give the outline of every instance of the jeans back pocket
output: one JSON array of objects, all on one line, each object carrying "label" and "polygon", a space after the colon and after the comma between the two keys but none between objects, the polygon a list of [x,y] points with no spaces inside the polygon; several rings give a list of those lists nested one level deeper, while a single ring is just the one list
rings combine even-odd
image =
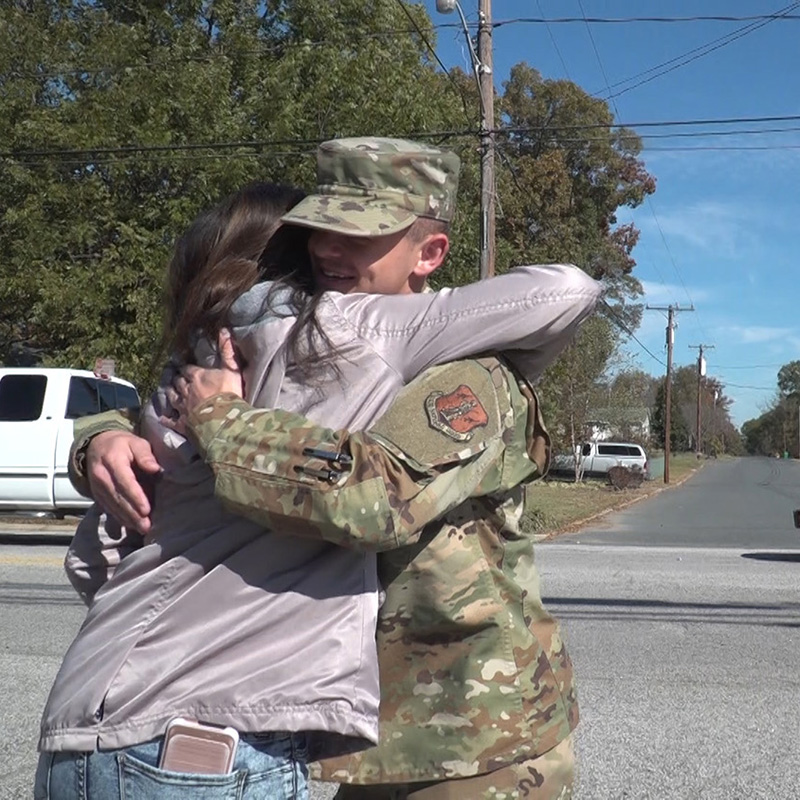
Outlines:
[{"label": "jeans back pocket", "polygon": [[173,772],[154,767],[124,753],[120,753],[117,757],[119,769],[121,800],[242,800],[247,776],[247,770],[241,770],[221,775],[205,775]]}]

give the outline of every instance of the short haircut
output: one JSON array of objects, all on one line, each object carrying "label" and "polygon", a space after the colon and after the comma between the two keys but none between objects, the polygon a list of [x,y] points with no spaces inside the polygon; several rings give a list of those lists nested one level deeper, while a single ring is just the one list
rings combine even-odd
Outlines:
[{"label": "short haircut", "polygon": [[451,224],[447,221],[423,217],[418,217],[410,227],[409,230],[411,236],[415,242],[420,242],[427,236],[440,233],[449,234]]}]

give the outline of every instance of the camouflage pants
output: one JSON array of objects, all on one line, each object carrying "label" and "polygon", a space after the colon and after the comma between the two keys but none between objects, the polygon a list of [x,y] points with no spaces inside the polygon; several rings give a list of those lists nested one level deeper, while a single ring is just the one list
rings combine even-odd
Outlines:
[{"label": "camouflage pants", "polygon": [[574,755],[571,735],[550,751],[536,758],[476,777],[425,783],[366,785],[342,785],[333,800],[571,800],[574,776]]}]

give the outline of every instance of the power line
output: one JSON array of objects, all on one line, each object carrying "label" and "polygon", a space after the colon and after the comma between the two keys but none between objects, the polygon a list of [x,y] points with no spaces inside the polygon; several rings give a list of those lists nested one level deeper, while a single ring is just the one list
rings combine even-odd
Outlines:
[{"label": "power line", "polygon": [[[720,137],[757,135],[783,133],[794,133],[800,131],[800,127],[796,126],[778,128],[748,128],[737,130],[687,131],[660,133],[634,133],[630,135],[621,135],[617,138],[622,140],[633,139],[699,138],[716,136]],[[589,139],[585,138],[573,140],[561,139],[562,142],[605,141],[601,136],[596,139]]]},{"label": "power line", "polygon": [[402,0],[397,0],[403,11],[411,22],[420,37],[450,81],[455,87],[459,93],[465,117],[469,123],[469,113],[466,98],[463,89],[455,80],[452,74],[444,64],[429,41],[425,34],[420,28],[410,11]]},{"label": "power line", "polygon": [[[676,127],[768,122],[800,122],[800,114],[751,117],[704,118],[698,119],[579,124],[501,127],[495,130],[499,134],[533,133],[537,132],[623,128],[658,127]],[[28,151],[30,154],[91,153],[109,150],[116,152],[124,150],[168,150],[183,149],[248,147],[305,144],[303,145],[315,145],[326,139],[299,139],[239,141],[235,142],[147,146],[136,145],[111,147],[107,146],[67,150]],[[413,132],[405,135],[438,137],[455,136],[474,136],[480,132],[476,129]],[[662,137],[681,136],[731,135],[739,132],[712,131],[714,132],[696,132],[689,134],[661,134]],[[7,151],[0,153],[0,157],[13,157],[18,153],[27,151]],[[655,134],[641,134],[642,139]],[[780,132],[778,130],[764,132]]]},{"label": "power line", "polygon": [[785,362],[784,364],[771,364],[749,365],[740,365],[730,366],[732,365],[725,366],[715,365],[717,369],[754,369],[771,368],[769,369],[780,368],[785,366]]},{"label": "power line", "polygon": [[[705,22],[760,22],[764,24],[776,21],[800,21],[800,15],[777,12],[773,14],[736,16],[732,15],[700,15],[680,17],[633,16],[629,17],[571,17],[549,18],[543,15],[539,17],[521,17],[498,20],[491,23],[492,29],[522,24],[542,24],[549,30],[549,26],[555,24],[586,23],[592,24],[671,23],[675,24]],[[229,55],[221,50],[207,55],[181,55],[158,61],[94,66],[66,66],[62,69],[49,71],[9,71],[9,76],[36,79],[58,78],[67,75],[91,75],[96,73],[125,72],[135,69],[154,69],[185,62],[210,62],[216,59],[231,59]],[[444,71],[448,71],[435,53],[413,17],[409,17],[413,27],[406,29],[393,29],[352,33],[348,39],[352,42],[379,39],[389,39],[418,35],[429,48]],[[283,41],[254,50],[237,51],[237,56],[258,56],[271,53],[279,53],[285,50],[331,47],[341,48],[341,41],[321,40]],[[734,32],[639,74],[646,74],[714,43],[735,35]],[[432,30],[461,29],[459,23],[440,23],[431,25]],[[566,66],[550,31],[551,39],[567,75]],[[617,86],[636,79],[638,75],[610,85],[612,89]],[[479,22],[469,22],[468,26],[477,29]],[[800,4],[796,3],[787,8],[794,8]]]},{"label": "power line", "polygon": [[[9,150],[0,152],[0,158],[14,158],[89,155],[152,152],[172,152],[186,150],[251,148],[282,146],[315,146],[327,139],[323,137],[311,139],[290,139],[195,143],[167,145],[100,145],[80,148],[27,150]],[[800,115],[775,115],[760,117],[739,117],[708,119],[651,121],[605,124],[601,123],[561,125],[522,126],[499,128],[494,132],[498,135],[508,135],[554,131],[572,131],[615,128],[661,127],[768,122],[800,122]],[[405,136],[423,138],[446,138],[476,136],[481,132],[476,129],[406,132]],[[375,131],[370,131],[368,135],[377,135]]]},{"label": "power line", "polygon": [[[661,225],[648,195],[646,201],[649,209],[653,217],[661,239],[674,270],[683,288],[690,305],[693,310],[694,304],[680,270],[668,244]],[[697,322],[701,333],[705,339],[703,327],[698,314]]]},{"label": "power line", "polygon": [[660,358],[652,353],[636,336],[617,314],[615,308],[602,298],[601,303],[609,314],[611,320],[625,333],[639,345],[650,357],[661,365],[665,367],[666,365]]},{"label": "power line", "polygon": [[696,119],[648,121],[623,122],[559,125],[509,127],[502,129],[506,132],[529,132],[541,130],[580,130],[608,128],[672,127],[700,125],[746,124],[764,122],[793,122],[800,121],[800,114],[745,117],[702,118]]},{"label": "power line", "polygon": [[[571,80],[570,74],[564,59],[558,46],[555,38],[548,22],[545,22],[545,27],[555,51],[560,61],[565,74],[568,80]],[[540,0],[536,0],[539,11],[543,17],[543,13]]]},{"label": "power line", "polygon": [[748,385],[744,385],[732,383],[727,382],[723,377],[719,376],[716,378],[726,387],[730,387],[742,389],[746,389],[764,391],[777,391],[777,386],[769,387],[764,387]]},{"label": "power line", "polygon": [[560,24],[579,23],[602,24],[655,23],[677,24],[691,22],[737,22],[760,21],[800,20],[800,15],[783,14],[779,11],[771,14],[732,16],[734,15],[701,15],[668,17],[664,16],[598,17],[559,17],[555,18],[545,17],[521,17],[498,20],[493,23],[493,27],[500,27],[505,25],[526,23],[533,24]]},{"label": "power line", "polygon": [[[645,195],[645,201],[650,211],[658,230],[665,249],[675,272],[693,309],[694,305],[680,270],[669,246],[649,195]],[[607,88],[609,84],[608,77],[606,72],[590,26],[586,21],[587,32],[605,83]],[[617,118],[621,117],[614,95],[610,93],[610,100]],[[585,21],[586,16],[582,0],[578,0],[578,6]],[[670,320],[673,312],[673,306],[670,306]],[[669,372],[670,355],[667,366]],[[664,474],[668,476],[668,471]]]},{"label": "power line", "polygon": [[795,150],[800,149],[800,145],[729,145],[681,146],[650,147],[647,148],[647,152],[690,152],[713,151],[764,151]]},{"label": "power line", "polygon": [[[733,32],[692,50],[681,56],[676,57],[658,66],[651,68],[639,75],[644,76],[651,72],[655,73],[615,93],[611,93],[611,87],[606,86],[609,93],[608,99],[619,96],[701,58],[763,27],[778,18],[784,17],[787,13],[800,6],[800,2],[795,2],[782,9],[770,18],[758,23],[754,23],[744,26],[737,31]],[[637,75],[615,85],[622,85],[636,79]],[[669,67],[659,71],[663,67]]]}]

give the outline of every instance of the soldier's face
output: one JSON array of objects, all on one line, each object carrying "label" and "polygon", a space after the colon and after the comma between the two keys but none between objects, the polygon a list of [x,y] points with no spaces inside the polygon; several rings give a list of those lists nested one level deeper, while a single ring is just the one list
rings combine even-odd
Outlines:
[{"label": "soldier's face", "polygon": [[381,294],[403,294],[421,290],[425,278],[419,279],[422,246],[408,230],[380,237],[356,237],[326,231],[316,230],[310,236],[309,247],[315,284],[317,291],[335,291],[343,293],[359,292]]}]

